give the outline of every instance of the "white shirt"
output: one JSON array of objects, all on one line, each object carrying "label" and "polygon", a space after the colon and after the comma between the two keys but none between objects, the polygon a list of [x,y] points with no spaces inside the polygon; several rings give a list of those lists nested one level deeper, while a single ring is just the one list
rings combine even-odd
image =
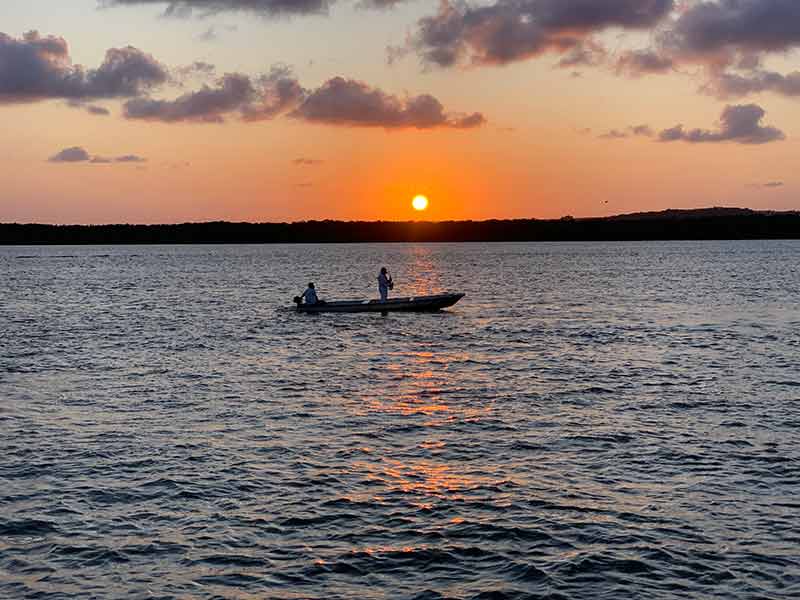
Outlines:
[{"label": "white shirt", "polygon": [[316,292],[314,288],[308,287],[304,292],[302,296],[304,299],[306,304],[314,304],[318,303],[318,298]]}]

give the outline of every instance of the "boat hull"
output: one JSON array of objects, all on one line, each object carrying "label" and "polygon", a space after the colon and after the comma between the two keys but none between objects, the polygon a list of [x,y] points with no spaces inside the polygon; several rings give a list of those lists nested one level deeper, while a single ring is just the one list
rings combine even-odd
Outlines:
[{"label": "boat hull", "polygon": [[443,294],[402,298],[393,298],[383,302],[379,300],[361,300],[324,302],[312,305],[301,304],[297,306],[297,312],[312,313],[339,312],[345,313],[384,312],[433,312],[452,306],[465,296],[462,292],[453,294]]}]

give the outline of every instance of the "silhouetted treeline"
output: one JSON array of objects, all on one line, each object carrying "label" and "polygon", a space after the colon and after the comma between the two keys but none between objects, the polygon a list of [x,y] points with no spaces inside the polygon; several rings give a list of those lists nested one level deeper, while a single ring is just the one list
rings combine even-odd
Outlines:
[{"label": "silhouetted treeline", "polygon": [[704,209],[695,211],[670,211],[600,218],[564,218],[557,220],[504,220],[425,222],[373,222],[311,221],[291,223],[241,223],[219,222],[149,225],[74,225],[0,224],[0,244],[115,244],[262,243],[405,242],[520,241],[686,240],[693,239],[800,239],[800,212],[759,212],[736,209]]}]

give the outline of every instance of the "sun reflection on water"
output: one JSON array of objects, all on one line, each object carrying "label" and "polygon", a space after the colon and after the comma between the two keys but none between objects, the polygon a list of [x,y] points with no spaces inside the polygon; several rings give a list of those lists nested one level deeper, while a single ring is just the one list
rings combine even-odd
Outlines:
[{"label": "sun reflection on water", "polygon": [[468,470],[458,467],[454,457],[448,459],[449,437],[466,435],[456,431],[491,418],[494,405],[491,401],[478,400],[469,392],[471,382],[464,379],[475,376],[458,367],[471,359],[469,353],[462,351],[439,352],[422,347],[418,351],[376,354],[377,360],[382,360],[379,393],[361,396],[360,402],[350,405],[358,416],[380,424],[380,428],[399,430],[408,429],[404,446],[384,446],[378,441],[370,443],[371,452],[360,454],[349,466],[369,483],[362,492],[348,495],[353,502],[392,503],[401,495],[406,504],[423,511],[432,510],[443,501],[465,500],[479,496],[493,495],[508,477],[501,465],[483,462],[479,469]]},{"label": "sun reflection on water", "polygon": [[391,374],[391,394],[363,396],[361,406],[366,412],[391,414],[405,416],[421,415],[432,419],[423,423],[428,426],[439,426],[451,420],[477,420],[491,411],[491,405],[474,405],[466,393],[467,387],[460,385],[458,377],[450,368],[452,363],[469,360],[469,355],[465,353],[442,354],[429,351],[419,351],[411,353],[388,354],[389,362],[382,368]]},{"label": "sun reflection on water", "polygon": [[458,472],[450,465],[443,461],[429,459],[425,460],[405,461],[385,457],[376,462],[358,461],[353,464],[353,468],[357,470],[370,482],[379,485],[382,489],[378,494],[365,492],[361,497],[350,497],[355,501],[386,502],[389,495],[399,494],[406,495],[408,503],[422,510],[430,510],[438,500],[467,500],[471,492],[497,485],[505,480],[497,473],[470,473]]}]

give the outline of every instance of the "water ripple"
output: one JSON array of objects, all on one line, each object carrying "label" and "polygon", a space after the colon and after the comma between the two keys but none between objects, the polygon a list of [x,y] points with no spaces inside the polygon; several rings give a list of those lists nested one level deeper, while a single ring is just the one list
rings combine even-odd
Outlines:
[{"label": "water ripple", "polygon": [[[8,282],[0,308],[0,507],[0,598],[117,598],[404,600],[781,598],[800,597],[800,428],[797,368],[800,243],[792,242],[676,242],[621,244],[521,244],[0,248],[0,263]],[[399,287],[466,291],[467,298],[447,313],[426,315],[301,315],[280,308],[312,277],[325,297],[355,297],[371,291],[375,265],[389,264]]]}]

